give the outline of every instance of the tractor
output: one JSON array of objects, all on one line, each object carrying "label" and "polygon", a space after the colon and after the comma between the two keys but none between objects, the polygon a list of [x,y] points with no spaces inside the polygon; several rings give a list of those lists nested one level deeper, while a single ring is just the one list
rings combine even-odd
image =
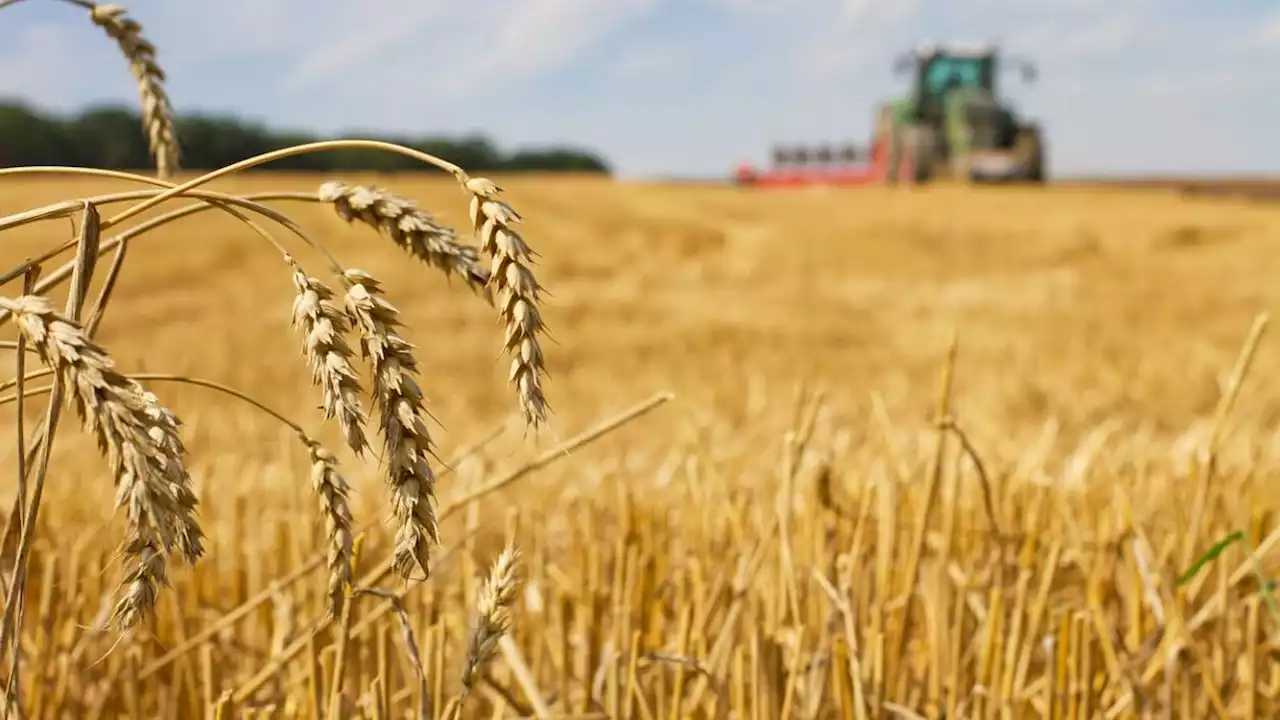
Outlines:
[{"label": "tractor", "polygon": [[[828,145],[814,147],[774,148],[773,167],[761,170],[749,164],[738,167],[734,180],[739,185],[760,187],[851,186],[881,183],[912,185],[943,178],[968,182],[1044,182],[1046,178],[1045,144],[1039,125],[1019,117],[996,93],[1002,58],[994,45],[971,46],[925,44],[896,59],[895,73],[911,76],[909,95],[880,107],[876,113],[873,140],[867,153],[848,146],[835,149]],[[1036,80],[1036,68],[1024,60],[1007,58],[1002,61],[1018,68],[1027,82]]]},{"label": "tractor", "polygon": [[[890,183],[915,184],[946,178],[969,182],[1044,182],[1046,175],[1045,146],[1039,125],[1022,119],[997,95],[997,78],[1001,68],[999,51],[990,44],[974,48],[926,44],[897,59],[894,72],[912,78],[909,95],[878,108],[871,163],[879,179]],[[1036,68],[1024,60],[1004,60],[1017,66],[1025,82],[1036,80]]]}]

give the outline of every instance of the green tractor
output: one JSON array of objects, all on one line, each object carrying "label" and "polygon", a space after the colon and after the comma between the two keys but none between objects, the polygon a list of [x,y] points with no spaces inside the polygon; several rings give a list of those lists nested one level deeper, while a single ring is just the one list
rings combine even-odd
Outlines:
[{"label": "green tractor", "polygon": [[[968,182],[1019,182],[1044,183],[1046,175],[1045,147],[1040,127],[1019,117],[997,94],[996,83],[1000,68],[999,50],[992,46],[971,47],[924,45],[897,60],[895,72],[912,76],[910,95],[880,108],[876,118],[875,145],[879,178],[888,183],[918,184],[937,179],[950,179]],[[1016,64],[1027,83],[1035,80],[1036,69],[1026,61],[1005,60]]]}]

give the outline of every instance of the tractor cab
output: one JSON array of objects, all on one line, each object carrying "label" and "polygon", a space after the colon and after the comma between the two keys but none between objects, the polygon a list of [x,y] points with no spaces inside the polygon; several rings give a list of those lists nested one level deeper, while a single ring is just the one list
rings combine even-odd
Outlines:
[{"label": "tractor cab", "polygon": [[900,59],[898,65],[899,72],[912,73],[911,92],[914,102],[914,121],[937,125],[942,123],[947,99],[959,90],[964,90],[965,95],[995,95],[995,80],[997,69],[996,53],[994,49],[982,47],[972,49],[922,46],[913,53]]}]

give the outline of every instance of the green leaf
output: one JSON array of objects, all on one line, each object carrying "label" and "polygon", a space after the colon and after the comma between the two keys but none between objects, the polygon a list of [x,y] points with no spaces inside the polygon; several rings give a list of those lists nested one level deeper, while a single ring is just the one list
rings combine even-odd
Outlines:
[{"label": "green leaf", "polygon": [[1178,578],[1178,586],[1184,585],[1192,579],[1208,563],[1214,560],[1225,550],[1232,545],[1245,539],[1245,534],[1241,531],[1235,531],[1213,545],[1202,557],[1197,560],[1191,568]]}]

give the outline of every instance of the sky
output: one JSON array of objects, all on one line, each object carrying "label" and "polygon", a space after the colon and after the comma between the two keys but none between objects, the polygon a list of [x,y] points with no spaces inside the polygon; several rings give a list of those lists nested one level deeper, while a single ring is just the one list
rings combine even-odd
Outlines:
[{"label": "sky", "polygon": [[[1261,0],[359,0],[134,0],[125,3],[158,50],[176,112],[225,112],[278,127],[354,136],[360,131],[429,134],[483,133],[505,148],[567,143],[599,151],[623,177],[727,175],[739,162],[766,162],[773,144],[866,143],[875,107],[905,90],[891,71],[894,56],[922,41],[999,42],[1009,53],[1034,59],[1042,77],[1032,86],[1006,71],[1001,84],[1017,109],[1044,125],[1052,175],[1175,173],[1280,173],[1280,4]],[[116,47],[75,6],[55,0],[26,0],[0,11],[0,96],[17,97],[43,109],[69,113],[94,102],[138,102],[130,77]]]}]

